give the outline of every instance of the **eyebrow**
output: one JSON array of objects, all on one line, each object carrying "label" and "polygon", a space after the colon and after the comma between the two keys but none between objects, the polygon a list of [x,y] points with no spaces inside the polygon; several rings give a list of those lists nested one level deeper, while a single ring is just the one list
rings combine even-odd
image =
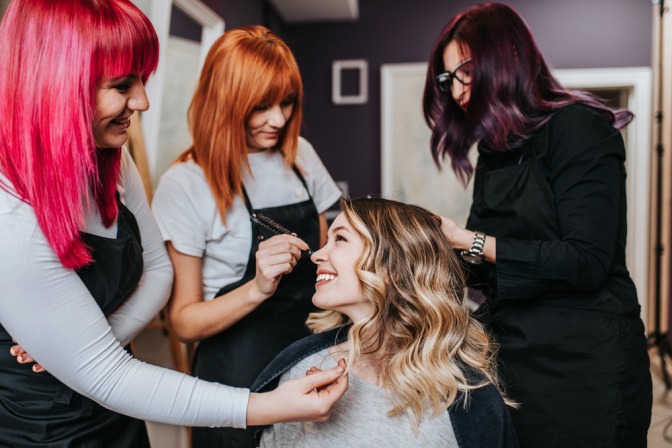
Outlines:
[{"label": "eyebrow", "polygon": [[139,75],[137,74],[131,73],[129,74],[117,77],[111,78],[108,80],[111,82],[117,82],[123,80],[130,79],[134,79],[139,78]]},{"label": "eyebrow", "polygon": [[468,62],[470,62],[471,61],[471,57],[466,57],[468,58],[465,58],[454,67],[453,70],[447,70],[449,71],[452,73],[453,73],[459,68]]},{"label": "eyebrow", "polygon": [[330,233],[335,233],[335,232],[343,230],[343,231],[350,232],[345,226],[339,226],[330,230]]}]

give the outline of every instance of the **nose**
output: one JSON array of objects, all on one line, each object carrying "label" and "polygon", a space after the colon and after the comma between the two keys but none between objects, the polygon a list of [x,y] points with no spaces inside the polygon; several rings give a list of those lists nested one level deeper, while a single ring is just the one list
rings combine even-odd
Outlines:
[{"label": "nose", "polygon": [[141,80],[137,80],[132,87],[132,91],[127,103],[128,108],[134,111],[146,111],[149,107],[149,102],[144,85]]},{"label": "nose", "polygon": [[286,123],[286,118],[284,114],[283,115],[283,110],[280,104],[274,104],[268,111],[268,123],[272,126],[278,128],[282,128]]},{"label": "nose", "polygon": [[314,252],[313,253],[310,258],[311,258],[311,260],[314,264],[318,264],[325,261],[326,259],[326,252],[325,250],[326,246],[325,246],[320,249]]},{"label": "nose", "polygon": [[459,104],[464,94],[466,85],[465,87],[463,84],[453,77],[451,80],[451,92],[454,99]]}]

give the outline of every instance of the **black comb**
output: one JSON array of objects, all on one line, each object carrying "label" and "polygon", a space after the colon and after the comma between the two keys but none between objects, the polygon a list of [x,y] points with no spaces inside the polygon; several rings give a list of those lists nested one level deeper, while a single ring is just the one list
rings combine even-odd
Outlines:
[{"label": "black comb", "polygon": [[[296,233],[289,230],[270,218],[262,214],[254,213],[250,215],[250,219],[253,223],[259,227],[268,231],[276,235],[285,234],[296,236],[298,235]],[[309,256],[313,253],[311,249],[305,251]]]}]

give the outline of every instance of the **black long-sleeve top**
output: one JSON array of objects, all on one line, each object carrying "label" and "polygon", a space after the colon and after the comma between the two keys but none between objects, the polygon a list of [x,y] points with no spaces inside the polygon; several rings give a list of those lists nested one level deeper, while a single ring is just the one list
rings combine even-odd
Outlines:
[{"label": "black long-sleeve top", "polygon": [[621,133],[609,124],[594,110],[582,105],[573,105],[558,110],[544,127],[530,138],[521,148],[505,152],[493,151],[481,145],[475,174],[474,199],[467,225],[469,229],[482,231],[497,238],[496,265],[486,263],[477,272],[480,281],[486,285],[486,293],[499,301],[524,301],[533,306],[545,305],[613,314],[636,313],[639,309],[635,288],[625,264],[626,222],[625,149]]}]

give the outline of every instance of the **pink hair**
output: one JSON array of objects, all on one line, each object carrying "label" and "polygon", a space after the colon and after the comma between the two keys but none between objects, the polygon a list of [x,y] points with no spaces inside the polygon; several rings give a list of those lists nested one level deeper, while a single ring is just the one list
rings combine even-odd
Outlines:
[{"label": "pink hair", "polygon": [[92,132],[96,90],[104,79],[138,73],[144,82],[156,68],[158,61],[158,39],[149,19],[128,0],[14,0],[8,8],[0,29],[0,172],[9,183],[0,178],[0,187],[14,194],[33,207],[38,223],[50,245],[65,267],[77,269],[93,260],[79,233],[84,225],[84,206],[94,199],[106,226],[112,225],[118,214],[115,196],[120,166],[120,148],[96,150]]}]

